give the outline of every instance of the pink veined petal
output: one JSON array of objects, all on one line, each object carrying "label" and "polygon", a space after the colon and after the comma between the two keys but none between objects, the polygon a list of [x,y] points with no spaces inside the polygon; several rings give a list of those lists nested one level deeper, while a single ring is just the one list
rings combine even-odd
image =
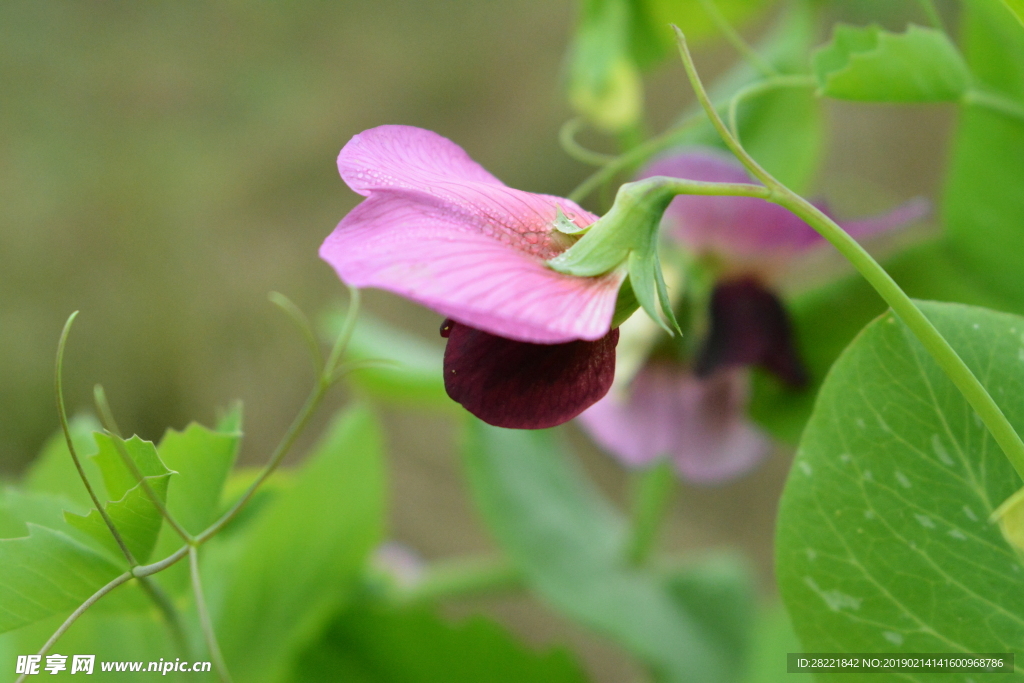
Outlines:
[{"label": "pink veined petal", "polygon": [[546,267],[543,261],[559,251],[544,231],[556,215],[554,199],[506,188],[470,183],[462,191],[474,195],[475,207],[455,205],[414,192],[376,191],[346,216],[321,247],[320,254],[347,284],[358,287],[375,287],[401,294],[463,324],[514,340],[538,343],[559,343],[576,339],[595,340],[607,335],[623,273],[613,273],[592,279],[560,274]]},{"label": "pink veined petal", "polygon": [[415,190],[444,197],[444,186],[468,181],[499,185],[504,184],[470,158],[462,148],[446,138],[431,131],[415,127],[398,125],[384,125],[364,131],[354,136],[340,152],[337,163],[341,176],[354,191],[366,195],[375,190],[390,189]]},{"label": "pink veined petal", "polygon": [[[688,195],[676,197],[665,212],[667,235],[698,251],[709,251],[736,258],[784,256],[822,244],[826,241],[805,222],[784,208],[757,198]],[[641,172],[641,177],[663,175],[702,181],[761,184],[751,178],[738,161],[716,150],[697,149],[657,160]],[[897,228],[926,216],[929,211],[929,202],[918,197],[881,216],[860,220],[839,222],[841,226],[856,239],[862,239]],[[817,207],[832,217],[826,205],[815,203]]]},{"label": "pink veined petal", "polygon": [[645,465],[660,457],[671,456],[678,471],[685,479],[697,483],[717,483],[737,476],[749,470],[770,451],[770,441],[746,420],[744,413],[748,391],[748,373],[742,369],[722,371],[706,379],[697,379],[685,367],[666,363],[653,363],[641,370],[625,395],[612,391],[578,418],[599,445],[631,466]]}]

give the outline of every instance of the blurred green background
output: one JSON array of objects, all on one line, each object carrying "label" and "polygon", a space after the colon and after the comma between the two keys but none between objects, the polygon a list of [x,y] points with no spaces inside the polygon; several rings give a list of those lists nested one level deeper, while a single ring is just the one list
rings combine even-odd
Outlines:
[{"label": "blurred green background", "polygon": [[[247,409],[243,462],[262,461],[290,420],[312,380],[304,348],[285,318],[265,300],[268,290],[284,292],[312,315],[343,297],[344,288],[315,253],[321,241],[359,198],[340,181],[333,160],[352,134],[386,122],[422,126],[453,139],[509,186],[565,195],[589,172],[558,149],[557,128],[571,115],[562,91],[562,63],[577,8],[570,0],[311,2],[130,3],[5,0],[0,12],[0,478],[15,478],[57,425],[52,386],[53,358],[61,326],[71,311],[81,309],[65,358],[66,391],[70,412],[90,410],[92,384],[102,382],[123,430],[153,439],[194,419],[210,424],[218,408],[240,398]],[[889,207],[898,199],[937,194],[952,111],[943,107],[872,107],[830,103],[831,135],[819,188],[846,214]],[[392,534],[430,558],[490,548],[462,491],[453,451],[455,424],[451,417],[385,410],[392,459]],[[676,507],[665,541],[673,548],[740,546],[755,560],[762,589],[771,591],[771,528],[790,453],[782,447],[770,461],[740,482],[714,489],[685,488]],[[691,97],[680,67],[673,61],[650,75],[647,92],[653,130],[661,129]],[[436,341],[440,317],[383,293],[366,293],[368,311]],[[511,600],[488,604],[541,642],[554,637],[560,627],[553,615]],[[915,3],[835,2],[834,16],[862,21],[869,16],[897,26]],[[613,496],[622,498],[624,473],[570,428],[590,470]],[[596,649],[589,636],[571,635],[608,681],[627,675],[623,659]],[[735,60],[727,46],[709,45],[697,56],[709,79]],[[770,21],[764,18],[743,32],[756,37]],[[308,435],[307,444],[332,411],[327,408]]]}]

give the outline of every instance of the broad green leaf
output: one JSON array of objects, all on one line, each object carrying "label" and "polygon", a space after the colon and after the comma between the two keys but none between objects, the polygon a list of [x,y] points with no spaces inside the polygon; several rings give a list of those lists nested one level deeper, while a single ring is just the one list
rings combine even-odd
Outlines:
[{"label": "broad green leaf", "polygon": [[168,429],[157,448],[161,460],[167,467],[177,472],[169,486],[167,494],[167,508],[172,515],[189,533],[198,534],[214,521],[217,514],[222,489],[235,460],[241,440],[241,429],[225,433],[210,430],[193,422],[182,432]]},{"label": "broad green leaf", "polygon": [[[836,362],[823,386],[795,460],[781,502],[776,546],[778,583],[806,652],[1008,652],[1020,649],[1024,633],[1024,600],[1021,561],[987,517],[1020,486],[1020,480],[964,398],[902,324],[889,312],[866,328]],[[1024,318],[960,304],[920,303],[922,309],[995,398],[1019,432],[1024,426]],[[875,676],[872,680],[935,680],[905,673]]]},{"label": "broad green leaf", "polygon": [[330,626],[321,640],[299,657],[296,680],[317,683],[324,680],[376,683],[562,683],[583,683],[586,679],[578,664],[568,652],[559,650],[537,653],[531,648],[518,643],[497,624],[478,615],[457,623],[449,623],[424,609],[395,610],[367,604],[358,606],[342,614]]},{"label": "broad green leaf", "polygon": [[1011,11],[1024,28],[1024,0],[1003,0],[1006,7]]},{"label": "broad green leaf", "polygon": [[[963,264],[973,276],[1009,300],[1014,312],[1024,312],[1024,261],[1019,256],[1024,237],[1024,123],[978,107],[968,107],[962,112],[955,136],[943,201],[945,229]],[[1024,34],[997,0],[975,0],[966,4],[964,52],[972,69],[985,86],[1024,103]]]},{"label": "broad green leaf", "polygon": [[[360,369],[348,376],[350,382],[373,398],[419,407],[434,407],[451,408],[455,406],[445,391],[443,380],[443,357],[444,347],[440,342],[440,337],[433,343],[365,314],[360,314],[347,350],[346,359],[355,361],[374,359],[389,361],[395,367],[376,367]],[[340,332],[344,316],[343,312],[335,312],[326,317],[324,327],[329,338],[334,339]]]},{"label": "broad green leaf", "polygon": [[[76,511],[84,511],[94,506],[87,492],[68,450],[63,432],[59,430],[48,439],[41,452],[25,474],[24,485],[28,490],[49,493],[62,496],[79,507]],[[101,500],[106,500],[106,493],[99,469],[91,457],[99,451],[92,434],[102,429],[93,416],[76,416],[69,421],[69,429],[76,452],[92,486]]]},{"label": "broad green leaf", "polygon": [[0,490],[0,539],[18,538],[28,535],[28,522],[53,529],[64,526],[63,509],[66,505],[65,498],[47,494],[20,490],[11,487]]},{"label": "broad green leaf", "polygon": [[237,560],[227,565],[221,580],[227,590],[215,611],[221,646],[229,668],[238,681],[271,681],[283,678],[295,654],[309,643],[350,596],[368,552],[382,539],[384,519],[384,477],[381,436],[373,414],[359,407],[341,414],[299,471],[294,486],[274,497],[249,528],[232,540],[241,544]]},{"label": "broad green leaf", "polygon": [[624,560],[625,522],[557,449],[550,432],[513,431],[490,427],[476,420],[470,422],[464,457],[468,479],[477,505],[497,541],[522,570],[532,588],[548,603],[571,618],[609,636],[658,672],[665,681],[726,680],[730,657],[721,643],[714,641],[679,602],[668,587],[651,573],[627,566]]},{"label": "broad green leaf", "polygon": [[28,524],[29,537],[0,540],[0,633],[58,614],[70,613],[95,592],[124,571],[103,556],[59,532],[33,524]]},{"label": "broad green leaf", "polygon": [[[120,499],[105,504],[105,509],[135,560],[141,564],[147,561],[155,548],[163,520],[163,516],[141,484],[137,484]],[[122,552],[101,514],[94,508],[85,516],[65,511],[65,521],[71,526],[88,534],[97,540],[113,554],[120,556]],[[163,475],[146,477],[146,481],[161,502],[165,500],[171,472]]]},{"label": "broad green leaf", "polygon": [[970,75],[962,57],[943,32],[910,24],[905,33],[895,34],[876,26],[856,27],[840,24],[835,27],[832,42],[817,51],[812,61],[819,86],[819,94],[839,99],[881,102],[927,102],[958,101],[969,87]]}]

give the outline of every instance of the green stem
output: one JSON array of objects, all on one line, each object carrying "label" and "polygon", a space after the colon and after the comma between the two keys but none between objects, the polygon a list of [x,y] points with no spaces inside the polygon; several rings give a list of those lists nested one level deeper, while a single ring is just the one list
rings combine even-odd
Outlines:
[{"label": "green stem", "polygon": [[422,578],[412,587],[395,590],[392,597],[393,602],[404,604],[437,602],[441,600],[471,597],[483,594],[516,590],[523,585],[522,571],[505,559],[488,558],[468,558],[438,562],[430,566]]},{"label": "green stem", "polygon": [[201,626],[210,655],[219,677],[225,683],[231,683],[231,677],[221,652],[209,613],[202,586],[198,562],[198,552],[196,546],[189,545],[188,549],[190,561],[190,571],[193,591]]},{"label": "green stem", "polygon": [[1024,479],[1024,443],[989,393],[948,342],[892,278],[862,247],[828,216],[774,178],[751,157],[731,134],[713,107],[700,79],[688,50],[684,35],[676,28],[681,54],[688,76],[700,102],[726,144],[754,176],[770,189],[771,195],[768,199],[788,209],[808,223],[835,247],[873,287],[909,329],[955,385],[982,420],[1019,475]]},{"label": "green stem", "polygon": [[1024,123],[1024,104],[994,92],[972,88],[963,95],[962,103],[967,106],[975,106],[985,108]]},{"label": "green stem", "polygon": [[[45,656],[57,641],[85,611],[105,595],[133,578],[133,573],[125,572],[98,590],[77,608],[61,625],[51,636],[37,653],[40,657]],[[27,674],[22,674],[14,683],[23,683]]]},{"label": "green stem", "polygon": [[670,507],[675,489],[675,472],[671,462],[667,459],[663,459],[655,465],[632,475],[631,479],[632,497],[631,534],[627,551],[627,561],[634,566],[641,566],[646,562],[654,548],[657,537]]},{"label": "green stem", "polygon": [[775,77],[779,74],[776,69],[750,46],[735,29],[721,12],[713,0],[700,0],[701,5],[716,26],[723,34],[726,39],[749,64],[767,78]]}]

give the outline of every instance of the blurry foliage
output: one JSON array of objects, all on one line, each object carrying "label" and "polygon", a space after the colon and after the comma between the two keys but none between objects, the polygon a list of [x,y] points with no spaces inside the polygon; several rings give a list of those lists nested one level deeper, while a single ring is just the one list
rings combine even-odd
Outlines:
[{"label": "blurry foliage", "polygon": [[318,245],[356,200],[338,178],[333,159],[349,136],[381,121],[421,125],[456,139],[509,184],[551,191],[571,187],[574,163],[550,151],[564,112],[554,95],[573,3],[535,0],[496,3],[389,1],[374,3],[223,3],[199,6],[168,2],[132,4],[13,0],[0,6],[0,321],[0,474],[18,471],[56,425],[50,380],[57,333],[69,311],[84,311],[67,359],[70,409],[87,400],[89,383],[102,380],[125,427],[152,439],[239,396],[246,401],[251,419],[249,447],[262,445],[279,432],[305,371],[304,358],[264,297],[271,288],[287,292],[313,311],[343,293],[333,273],[315,257]]}]

